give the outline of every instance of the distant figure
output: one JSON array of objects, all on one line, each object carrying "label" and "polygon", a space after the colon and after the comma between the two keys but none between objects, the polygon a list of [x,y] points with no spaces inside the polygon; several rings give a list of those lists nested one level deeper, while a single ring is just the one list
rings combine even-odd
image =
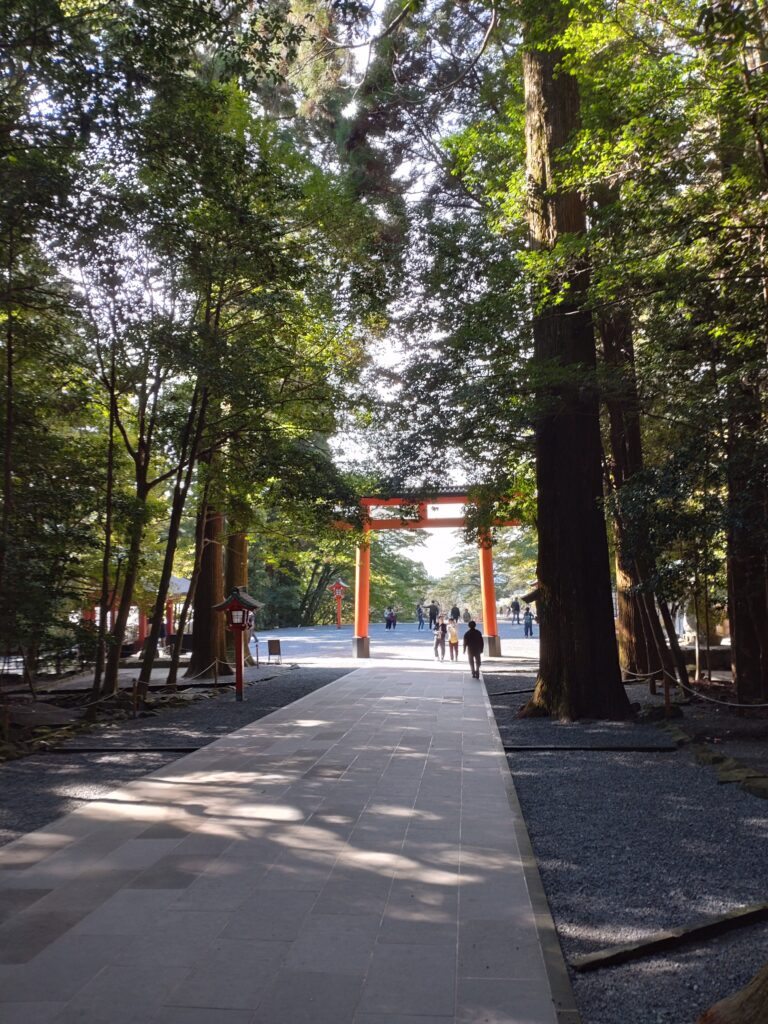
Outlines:
[{"label": "distant figure", "polygon": [[450,619],[454,620],[454,622],[458,623],[460,616],[460,611],[457,605],[454,604],[450,611]]},{"label": "distant figure", "polygon": [[524,632],[524,637],[533,637],[533,625],[534,617],[529,606],[526,606],[523,616]]},{"label": "distant figure", "polygon": [[425,624],[424,611],[422,605],[419,603],[416,608],[417,619],[418,623],[417,629],[420,630],[424,628]]},{"label": "distant figure", "polygon": [[469,624],[471,618],[471,614],[468,608],[465,608],[462,614],[462,618],[465,623]]},{"label": "distant figure", "polygon": [[512,620],[513,624],[520,624],[520,614],[521,608],[519,600],[516,597],[512,602],[510,608],[512,615]]},{"label": "distant figure", "polygon": [[393,625],[394,613],[392,608],[388,607],[385,614],[385,628],[388,630],[392,629]]},{"label": "distant figure", "polygon": [[391,621],[391,627],[394,631],[396,629],[397,621],[397,609],[393,606],[391,609],[392,616]]},{"label": "distant figure", "polygon": [[434,630],[439,613],[439,606],[433,599],[428,607],[429,621],[429,628]]},{"label": "distant figure", "polygon": [[463,638],[463,650],[468,653],[468,657],[472,678],[479,679],[480,677],[481,655],[484,649],[484,639],[474,620],[470,620],[468,624],[468,629]]},{"label": "distant figure", "polygon": [[434,629],[434,656],[437,661],[438,657],[442,663],[445,658],[445,651],[447,630],[447,626],[444,621],[443,616],[439,616]]},{"label": "distant figure", "polygon": [[447,632],[449,651],[451,661],[458,661],[459,655],[459,643],[458,620],[453,617],[448,621]]}]

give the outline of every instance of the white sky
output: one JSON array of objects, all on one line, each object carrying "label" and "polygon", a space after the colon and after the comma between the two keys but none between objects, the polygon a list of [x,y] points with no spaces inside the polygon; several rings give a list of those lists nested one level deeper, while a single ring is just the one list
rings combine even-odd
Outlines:
[{"label": "white sky", "polygon": [[422,547],[415,547],[403,550],[403,554],[418,562],[422,562],[431,576],[437,578],[442,577],[447,571],[447,564],[449,559],[460,551],[465,544],[460,530],[442,528],[435,530],[426,530],[418,531],[426,538],[426,545]]}]

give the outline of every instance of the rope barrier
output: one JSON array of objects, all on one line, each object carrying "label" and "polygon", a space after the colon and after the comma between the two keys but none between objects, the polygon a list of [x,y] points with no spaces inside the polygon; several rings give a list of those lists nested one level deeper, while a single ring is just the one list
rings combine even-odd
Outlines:
[{"label": "rope barrier", "polygon": [[751,710],[768,708],[768,703],[746,704],[735,702],[729,702],[720,700],[716,698],[709,697],[677,681],[676,684],[697,698],[716,704],[727,707],[751,709]]},{"label": "rope barrier", "polygon": [[665,668],[655,670],[651,670],[645,675],[634,673],[628,670],[623,670],[625,675],[629,675],[641,681],[647,680],[658,674],[665,676],[672,681],[675,686],[679,686],[693,696],[699,699],[723,706],[728,707],[750,709],[761,709],[768,708],[768,703],[748,704],[725,701],[705,695],[681,682],[678,677],[669,672]]}]

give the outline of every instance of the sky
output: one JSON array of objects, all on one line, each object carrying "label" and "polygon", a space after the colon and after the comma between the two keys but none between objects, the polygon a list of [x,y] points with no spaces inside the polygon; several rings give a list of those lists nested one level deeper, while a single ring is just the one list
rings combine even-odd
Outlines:
[{"label": "sky", "polygon": [[404,549],[401,553],[418,562],[423,562],[430,576],[438,578],[446,574],[448,560],[460,550],[465,544],[460,530],[444,529],[419,531],[426,539],[426,546]]}]

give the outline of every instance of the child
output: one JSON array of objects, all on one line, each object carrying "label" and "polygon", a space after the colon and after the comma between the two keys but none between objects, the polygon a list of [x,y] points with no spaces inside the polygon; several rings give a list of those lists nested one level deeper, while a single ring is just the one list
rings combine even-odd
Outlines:
[{"label": "child", "polygon": [[451,661],[458,661],[459,655],[459,636],[455,618],[450,618],[448,625],[447,630],[450,658]]}]

